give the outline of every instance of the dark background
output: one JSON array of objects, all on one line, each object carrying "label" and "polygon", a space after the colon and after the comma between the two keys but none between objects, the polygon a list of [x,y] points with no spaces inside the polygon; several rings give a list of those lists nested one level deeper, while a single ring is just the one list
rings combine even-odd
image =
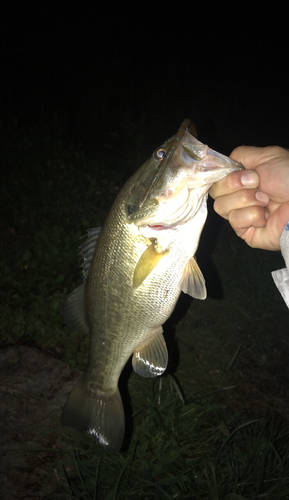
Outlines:
[{"label": "dark background", "polygon": [[[165,139],[176,130],[185,116],[195,120],[201,139],[216,148],[221,146],[226,153],[239,144],[267,145],[272,144],[288,145],[288,31],[285,25],[286,13],[270,1],[266,8],[262,2],[254,2],[248,9],[244,5],[232,6],[232,2],[211,2],[209,6],[199,2],[169,4],[155,3],[83,2],[29,2],[2,2],[1,7],[1,106],[4,119],[16,116],[20,127],[43,122],[68,134],[72,141],[80,141],[95,152],[100,150],[108,135],[114,133],[116,143],[122,138],[121,124],[128,115],[131,123],[145,117],[146,125],[157,143]],[[148,143],[148,152],[156,145]]]},{"label": "dark background", "polygon": [[[223,2],[174,4],[135,4],[90,2],[2,2],[1,7],[1,111],[3,178],[0,192],[3,209],[0,219],[0,236],[4,241],[2,262],[10,261],[15,250],[14,262],[6,265],[8,289],[3,302],[12,300],[13,310],[22,306],[25,315],[31,301],[21,287],[27,277],[32,281],[25,286],[34,293],[33,300],[72,290],[75,285],[78,239],[88,228],[102,224],[116,194],[126,178],[142,164],[156,147],[176,132],[181,122],[188,117],[194,119],[200,140],[228,155],[239,144],[262,146],[276,144],[288,147],[288,69],[286,12],[256,2],[248,9]],[[206,280],[209,297],[221,298],[228,293],[211,261],[212,255],[227,256],[218,266],[223,281],[228,270],[228,281],[234,290],[246,290],[252,281],[252,296],[248,294],[248,302],[254,304],[257,283],[261,290],[260,297],[271,299],[276,291],[269,274],[277,265],[271,259],[272,253],[253,250],[246,247],[213,211],[211,201],[208,220],[199,245],[198,260]],[[31,344],[31,335],[27,333],[27,320],[21,317],[16,329],[19,338]],[[268,271],[253,271],[254,260],[267,263]],[[247,282],[241,284],[237,278],[237,268],[243,267]],[[56,303],[54,322],[60,328],[58,307]],[[48,275],[49,291],[44,292],[43,277]],[[38,336],[39,324],[34,322],[30,329]],[[218,237],[223,222],[226,230]],[[14,315],[7,309],[7,321]],[[11,277],[12,267],[15,274],[15,283]],[[23,305],[20,299],[26,297],[27,304]],[[261,300],[260,312],[266,308]],[[232,255],[237,254],[237,267]],[[32,276],[33,264],[37,273]]]},{"label": "dark background", "polygon": [[[125,179],[144,162],[157,146],[174,134],[185,117],[193,119],[201,141],[226,154],[240,144],[265,146],[275,144],[288,147],[288,13],[275,2],[232,2],[146,2],[52,1],[2,0],[0,7],[0,206],[0,352],[3,356],[4,431],[0,434],[9,453],[5,468],[6,498],[12,498],[12,490],[30,497],[47,483],[45,470],[40,477],[41,468],[55,468],[55,456],[46,459],[30,453],[31,449],[58,448],[58,429],[52,432],[53,422],[60,422],[60,396],[65,401],[63,382],[67,376],[67,366],[85,369],[89,339],[66,327],[58,309],[64,299],[81,281],[79,250],[80,238],[90,228],[100,226]],[[198,250],[198,262],[206,280],[208,295],[207,301],[192,300],[182,293],[178,306],[166,326],[170,362],[168,374],[158,382],[143,379],[125,370],[123,382],[127,382],[131,401],[124,407],[134,416],[133,451],[128,452],[128,462],[111,460],[120,472],[99,472],[101,487],[113,488],[113,498],[120,479],[131,492],[142,491],[151,483],[152,499],[157,495],[154,481],[164,477],[163,486],[175,496],[179,490],[166,485],[170,478],[179,489],[179,477],[191,478],[187,491],[201,492],[217,480],[216,489],[211,488],[208,498],[249,495],[284,498],[285,486],[289,492],[287,477],[288,449],[287,442],[289,369],[288,310],[269,273],[284,266],[280,253],[251,249],[237,237],[227,222],[216,215],[209,202],[209,214]],[[268,444],[264,447],[264,425],[260,419],[261,431],[251,431],[252,418],[265,417],[268,408],[287,414],[283,433],[268,419]],[[184,420],[179,409],[180,403],[171,374],[178,380],[187,399],[193,397],[196,404]],[[161,384],[169,388],[173,404],[164,402],[162,411],[156,401],[161,393]],[[29,450],[27,461],[17,461],[16,451],[24,444]],[[176,422],[185,427],[181,445],[175,440]],[[92,452],[93,483],[100,463]],[[206,398],[214,403],[214,414],[202,406]],[[49,367],[62,360],[63,376]],[[245,413],[244,419],[231,419],[232,410]],[[86,449],[81,483],[88,470]],[[236,448],[231,448],[228,432],[236,439]],[[274,456],[275,466],[266,453],[266,446]],[[191,470],[191,459],[198,462],[198,469]],[[232,429],[246,431],[241,436]]]}]

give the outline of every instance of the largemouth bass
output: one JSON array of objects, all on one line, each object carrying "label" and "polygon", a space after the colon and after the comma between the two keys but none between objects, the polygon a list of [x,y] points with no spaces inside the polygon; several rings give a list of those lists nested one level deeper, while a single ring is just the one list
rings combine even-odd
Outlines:
[{"label": "largemouth bass", "polygon": [[87,241],[82,247],[85,282],[68,296],[62,307],[62,313],[69,326],[77,331],[90,334],[90,349],[87,369],[73,390],[63,410],[62,424],[86,431],[108,450],[117,452],[122,444],[125,426],[123,406],[118,387],[118,381],[123,368],[132,354],[133,369],[139,374],[146,377],[161,375],[166,370],[168,359],[166,344],[162,332],[162,325],[171,314],[182,291],[198,299],[206,299],[205,281],[194,257],[207,214],[207,193],[212,184],[231,172],[243,168],[240,164],[214,151],[196,139],[190,132],[190,121],[185,119],[175,136],[163,143],[129,180],[120,191],[101,230],[96,229],[89,232]]}]

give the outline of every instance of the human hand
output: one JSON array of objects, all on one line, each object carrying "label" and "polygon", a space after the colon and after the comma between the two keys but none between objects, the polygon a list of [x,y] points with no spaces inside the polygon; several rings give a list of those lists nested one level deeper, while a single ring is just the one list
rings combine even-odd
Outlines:
[{"label": "human hand", "polygon": [[289,220],[289,151],[277,146],[272,146],[263,148],[242,146],[235,149],[231,154],[231,158],[242,163],[248,171],[237,171],[230,174],[212,186],[209,193],[215,199],[214,206],[215,211],[229,222],[238,236],[245,240],[248,245],[254,248],[260,248],[270,250],[280,250],[280,237],[286,224]]}]

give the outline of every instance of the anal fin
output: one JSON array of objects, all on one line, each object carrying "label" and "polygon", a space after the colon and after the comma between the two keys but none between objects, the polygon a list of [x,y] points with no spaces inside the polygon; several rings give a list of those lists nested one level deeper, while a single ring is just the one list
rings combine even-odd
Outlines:
[{"label": "anal fin", "polygon": [[147,342],[134,352],[132,360],[132,365],[135,372],[144,377],[154,377],[163,374],[167,367],[168,361],[168,354],[166,344],[162,332],[162,328],[159,328],[148,340]]}]

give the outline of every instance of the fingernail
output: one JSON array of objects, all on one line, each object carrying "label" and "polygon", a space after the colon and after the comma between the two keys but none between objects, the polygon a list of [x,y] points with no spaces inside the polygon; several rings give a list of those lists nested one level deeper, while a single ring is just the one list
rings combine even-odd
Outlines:
[{"label": "fingernail", "polygon": [[259,179],[257,173],[253,171],[246,171],[248,172],[244,172],[244,173],[241,177],[241,181],[244,186],[249,187],[253,187],[258,185]]},{"label": "fingernail", "polygon": [[260,192],[256,192],[255,196],[257,200],[262,202],[264,203],[268,203],[270,198],[269,197],[266,193]]}]

